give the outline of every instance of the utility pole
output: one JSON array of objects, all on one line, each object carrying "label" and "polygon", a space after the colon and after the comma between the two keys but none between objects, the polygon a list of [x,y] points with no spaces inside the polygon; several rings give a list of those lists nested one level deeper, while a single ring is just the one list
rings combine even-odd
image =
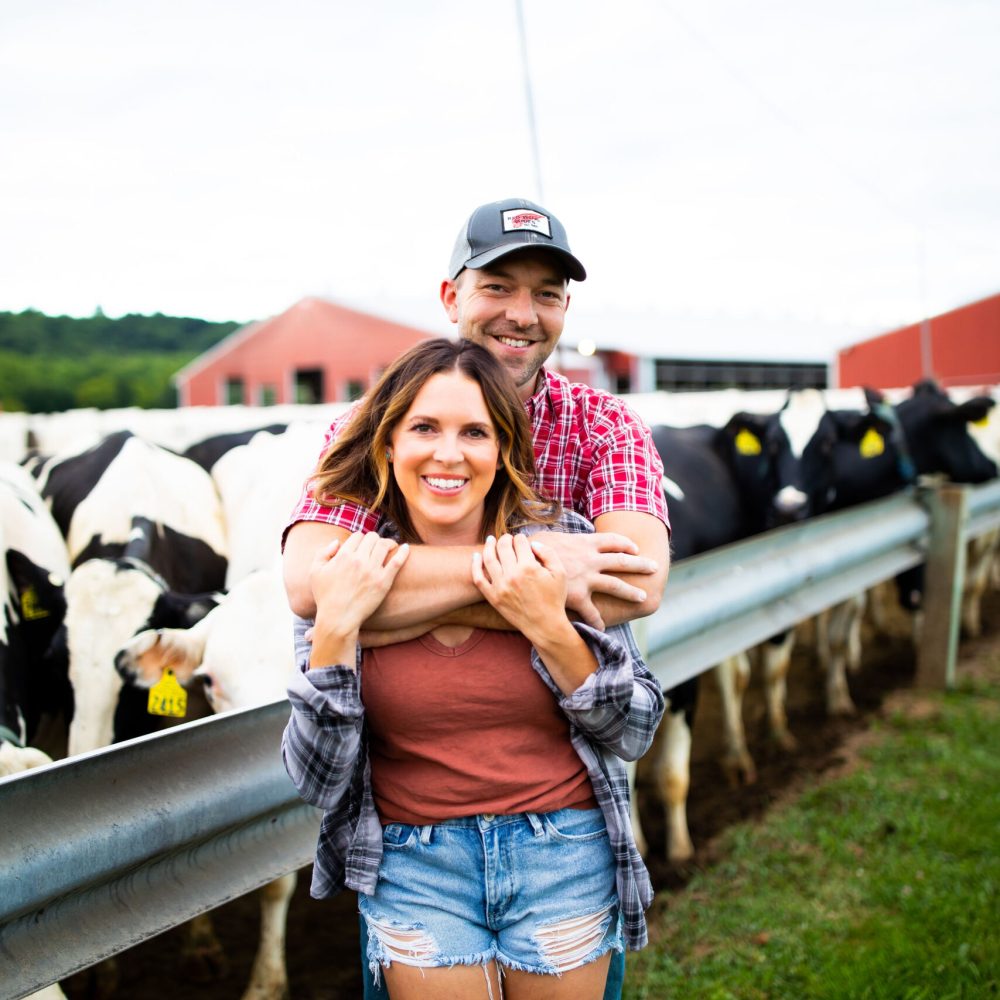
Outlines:
[{"label": "utility pole", "polygon": [[544,202],[544,197],[537,132],[535,118],[533,94],[527,48],[526,34],[523,10],[523,0],[515,0],[521,52],[528,125],[532,147],[537,201]]}]

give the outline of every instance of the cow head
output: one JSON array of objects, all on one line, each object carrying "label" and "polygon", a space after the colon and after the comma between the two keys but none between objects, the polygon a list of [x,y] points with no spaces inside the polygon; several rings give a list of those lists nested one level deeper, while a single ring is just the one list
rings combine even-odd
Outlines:
[{"label": "cow head", "polygon": [[146,688],[156,683],[166,669],[172,670],[180,683],[201,682],[210,706],[217,712],[263,704],[284,698],[293,661],[292,620],[279,572],[257,571],[236,585],[221,603],[192,629],[159,628],[143,631],[121,646],[115,657],[116,670],[125,681]]},{"label": "cow head", "polygon": [[765,519],[768,527],[799,521],[827,509],[834,494],[833,452],[837,442],[838,428],[826,408],[825,400],[819,391],[807,389],[791,392],[782,410],[767,419],[763,442],[770,466],[769,473],[772,492]]},{"label": "cow head", "polygon": [[997,464],[981,450],[969,429],[970,424],[987,421],[995,404],[994,400],[986,396],[975,397],[957,405],[930,379],[915,384],[911,397],[896,405],[896,412],[901,423],[918,473],[923,474],[943,473],[957,483],[982,483],[997,476]]},{"label": "cow head", "polygon": [[139,560],[121,559],[92,559],[74,569],[67,584],[66,636],[69,658],[69,675],[73,686],[75,705],[69,736],[69,753],[74,754],[108,745],[113,739],[114,715],[122,682],[114,667],[116,653],[129,638],[150,625],[158,608],[172,625],[188,624],[217,604],[217,595],[183,595],[170,592],[161,578]]}]

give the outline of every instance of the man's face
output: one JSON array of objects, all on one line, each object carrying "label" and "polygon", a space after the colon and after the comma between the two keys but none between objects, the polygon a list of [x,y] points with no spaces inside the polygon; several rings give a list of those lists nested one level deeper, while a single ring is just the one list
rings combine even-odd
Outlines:
[{"label": "man's face", "polygon": [[553,255],[527,250],[509,254],[485,268],[463,270],[455,280],[442,282],[441,298],[451,321],[457,324],[462,337],[485,347],[504,365],[513,377],[522,400],[528,400],[535,390],[539,370],[555,348],[563,329],[564,317],[569,301],[564,273]]}]

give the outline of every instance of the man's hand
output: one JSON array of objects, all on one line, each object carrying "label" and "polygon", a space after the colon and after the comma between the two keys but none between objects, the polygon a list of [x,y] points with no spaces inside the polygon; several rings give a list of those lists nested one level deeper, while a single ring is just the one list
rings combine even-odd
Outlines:
[{"label": "man's hand", "polygon": [[535,535],[553,550],[565,572],[567,589],[566,607],[577,614],[584,623],[603,630],[605,626],[604,620],[593,600],[593,594],[604,594],[627,602],[642,603],[648,598],[646,591],[623,580],[614,574],[652,575],[658,572],[656,561],[638,555],[638,546],[625,535],[613,532],[600,532],[593,534],[575,534],[549,531]]}]

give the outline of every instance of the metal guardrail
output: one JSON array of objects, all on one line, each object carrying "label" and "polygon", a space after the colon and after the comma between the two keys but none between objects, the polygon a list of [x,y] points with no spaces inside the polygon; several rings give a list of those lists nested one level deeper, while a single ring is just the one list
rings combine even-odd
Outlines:
[{"label": "metal guardrail", "polygon": [[[290,709],[283,702],[203,720],[0,781],[0,811],[5,829],[0,844],[0,1000],[14,1000],[311,862],[319,824],[319,811],[301,803],[281,764],[278,743]],[[785,528],[679,563],[672,570],[664,607],[645,622],[650,665],[663,686],[669,687],[843,599],[922,561],[934,547],[932,518],[918,494],[896,496]],[[963,491],[964,539],[1000,526],[1000,482]]]}]

